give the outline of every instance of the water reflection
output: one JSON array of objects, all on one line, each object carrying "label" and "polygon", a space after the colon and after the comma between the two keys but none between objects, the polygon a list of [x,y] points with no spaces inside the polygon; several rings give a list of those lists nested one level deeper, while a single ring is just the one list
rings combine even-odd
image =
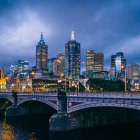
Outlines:
[{"label": "water reflection", "polygon": [[48,117],[46,116],[32,116],[32,117],[12,118],[13,119],[0,118],[0,140],[87,140],[93,138],[91,139],[98,140],[126,140],[124,139],[139,140],[140,138],[140,122],[131,123],[111,126],[101,127],[94,128],[75,131],[64,132],[50,133],[49,130]]},{"label": "water reflection", "polygon": [[46,116],[35,116],[33,117],[29,117],[15,118],[11,118],[6,120],[6,118],[1,118],[0,123],[0,139],[5,140],[29,140],[44,139],[48,139],[49,130],[48,129],[48,117]]}]

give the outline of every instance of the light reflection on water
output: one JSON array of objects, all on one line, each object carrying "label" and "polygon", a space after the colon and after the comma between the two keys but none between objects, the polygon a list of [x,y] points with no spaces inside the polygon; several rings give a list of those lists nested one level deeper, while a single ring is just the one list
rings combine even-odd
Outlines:
[{"label": "light reflection on water", "polygon": [[35,117],[30,117],[14,118],[10,119],[2,118],[1,116],[0,121],[0,140],[35,140],[42,139],[40,140],[47,139],[48,139],[48,118],[44,116],[37,116]]}]

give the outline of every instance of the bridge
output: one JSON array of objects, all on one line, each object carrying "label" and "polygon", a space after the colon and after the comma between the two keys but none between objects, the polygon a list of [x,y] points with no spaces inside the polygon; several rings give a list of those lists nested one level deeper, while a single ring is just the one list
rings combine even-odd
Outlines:
[{"label": "bridge", "polygon": [[[74,92],[68,92],[66,93],[67,101],[67,113],[71,113],[75,111],[83,109],[92,107],[105,106],[111,106],[118,107],[129,108],[133,109],[140,110],[140,93],[138,92],[126,92],[128,93],[122,92],[78,92],[80,93]],[[58,93],[56,92],[48,92],[44,93],[38,92],[40,93],[31,92],[33,93],[19,92],[21,93],[17,93],[17,103],[15,103],[17,106],[29,101],[36,101],[44,103],[55,109],[57,112],[58,110],[58,97],[57,99]],[[0,98],[2,98],[6,99],[12,103],[14,106],[14,98],[12,93],[5,92],[1,92],[0,94]]]},{"label": "bridge", "polygon": [[[16,93],[12,94],[12,93],[5,92],[1,92],[0,95],[0,99],[5,99],[12,103],[12,108],[8,108],[7,111],[7,116],[22,116],[26,111],[26,115],[29,111],[28,112],[23,109],[23,107],[21,108],[22,105],[32,101],[33,102],[37,102],[45,104],[46,104],[49,108],[55,111],[52,113],[58,112],[57,115],[52,116],[51,122],[53,122],[52,125],[52,129],[56,128],[54,129],[60,130],[60,126],[58,129],[56,126],[56,118],[59,119],[57,122],[60,122],[60,117],[61,121],[64,120],[66,121],[62,123],[67,123],[66,120],[74,121],[76,119],[70,119],[73,118],[69,115],[77,111],[78,111],[90,108],[103,107],[115,107],[132,109],[136,110],[140,110],[140,93],[138,92],[126,92],[128,93],[122,92],[69,92],[65,93],[65,92],[60,91],[58,92],[52,92],[40,93],[35,92],[29,93],[24,92]],[[61,116],[67,116],[68,119],[63,118],[63,120]],[[64,131],[67,128],[63,128]],[[72,128],[73,126],[69,127]],[[36,109],[37,108],[33,109],[36,110]],[[58,116],[59,113],[59,117]]]}]

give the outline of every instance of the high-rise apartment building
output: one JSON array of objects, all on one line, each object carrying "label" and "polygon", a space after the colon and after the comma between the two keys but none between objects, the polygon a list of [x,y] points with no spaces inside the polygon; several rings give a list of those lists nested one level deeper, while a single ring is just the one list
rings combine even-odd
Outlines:
[{"label": "high-rise apartment building", "polygon": [[119,52],[117,53],[115,54],[117,55],[112,55],[111,58],[111,66],[112,68],[115,67],[115,74],[117,78],[122,78],[123,77],[124,79],[125,75],[126,62],[126,58],[124,57],[124,53],[123,52]]},{"label": "high-rise apartment building", "polygon": [[78,79],[80,74],[80,43],[76,42],[74,39],[74,31],[72,31],[71,35],[71,39],[72,40],[68,41],[69,42],[65,44],[65,60],[66,58],[65,63],[65,76],[67,79],[70,78],[74,79]]},{"label": "high-rise apartment building", "polygon": [[18,73],[21,77],[27,76],[29,73],[29,62],[27,61],[19,60],[17,61],[12,64],[11,63],[10,70],[10,75],[14,77],[16,77]]},{"label": "high-rise apartment building", "polygon": [[48,74],[47,64],[48,58],[48,46],[44,40],[43,38],[43,34],[41,32],[41,38],[37,45],[36,46],[36,73],[40,73],[40,74],[44,75]]},{"label": "high-rise apartment building", "polygon": [[93,72],[96,71],[103,71],[104,69],[104,54],[102,53],[95,53],[94,50],[90,50],[86,51],[86,74],[88,78],[89,73],[88,75],[89,71],[91,73],[92,70]]}]

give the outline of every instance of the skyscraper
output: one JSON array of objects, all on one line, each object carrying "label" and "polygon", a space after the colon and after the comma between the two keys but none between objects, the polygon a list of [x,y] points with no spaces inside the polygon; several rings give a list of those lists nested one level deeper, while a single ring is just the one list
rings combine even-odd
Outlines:
[{"label": "skyscraper", "polygon": [[88,78],[89,76],[88,77],[89,73],[96,71],[96,72],[101,71],[105,70],[104,69],[104,54],[102,53],[95,53],[94,50],[90,50],[86,51],[86,74]]},{"label": "skyscraper", "polygon": [[56,76],[61,76],[62,72],[62,61],[58,59],[55,59],[53,63],[53,74]]},{"label": "skyscraper", "polygon": [[116,77],[120,78],[123,77],[124,79],[125,74],[126,62],[126,58],[124,57],[124,53],[123,52],[119,52],[117,53],[115,54],[117,55],[112,55],[111,58],[111,66],[112,68],[115,67],[115,73]]},{"label": "skyscraper", "polygon": [[62,63],[62,72],[65,76],[65,53],[57,53],[57,59],[59,59]]},{"label": "skyscraper", "polygon": [[71,77],[73,79],[78,79],[80,74],[80,43],[76,42],[74,39],[74,31],[72,31],[71,35],[71,39],[72,40],[68,41],[69,42],[65,44],[65,60],[66,58],[65,63],[65,76],[67,79]]},{"label": "skyscraper", "polygon": [[102,53],[95,53],[94,58],[94,70],[97,71],[103,71],[104,69],[104,54]]},{"label": "skyscraper", "polygon": [[43,34],[41,32],[41,38],[39,43],[38,41],[38,44],[36,46],[36,72],[41,74],[44,75],[48,74],[47,64],[48,58],[48,46],[44,40],[43,38]]},{"label": "skyscraper", "polygon": [[52,74],[56,76],[60,76],[62,72],[62,61],[56,58],[50,58],[52,59],[48,59],[48,71],[51,75]]},{"label": "skyscraper", "polygon": [[26,76],[29,74],[29,62],[27,61],[19,60],[17,61],[12,64],[11,63],[10,70],[10,75],[14,77],[16,77],[18,73],[21,77]]}]

